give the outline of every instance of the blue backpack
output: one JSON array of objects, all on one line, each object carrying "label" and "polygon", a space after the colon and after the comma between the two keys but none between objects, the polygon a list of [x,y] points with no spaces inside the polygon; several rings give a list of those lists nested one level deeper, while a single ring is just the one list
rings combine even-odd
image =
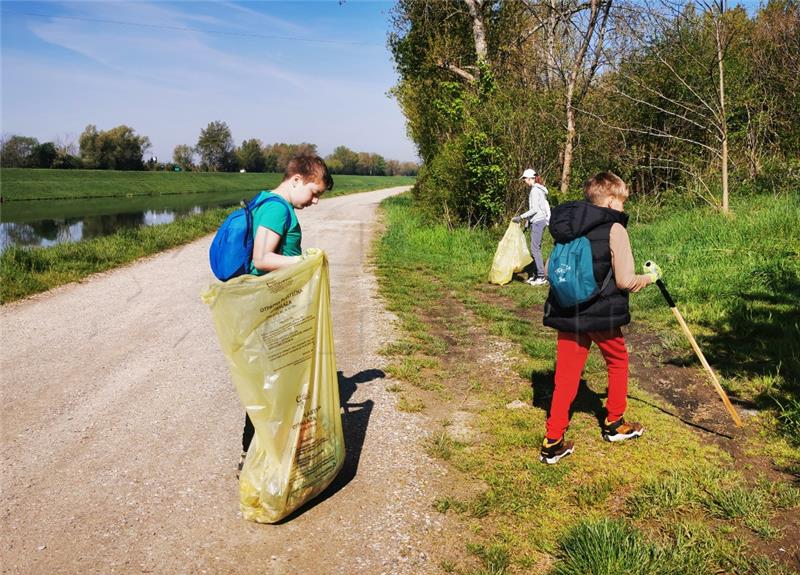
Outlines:
[{"label": "blue backpack", "polygon": [[[241,207],[230,214],[219,228],[212,242],[209,252],[210,263],[212,271],[219,280],[226,281],[234,277],[248,273],[250,268],[254,244],[253,223],[253,212],[267,202],[272,201],[282,204],[284,203],[276,196],[261,197],[261,193],[250,201],[242,200]],[[284,206],[287,213],[287,225],[290,221],[290,216],[288,208]]]},{"label": "blue backpack", "polygon": [[585,303],[598,296],[607,285],[612,275],[611,269],[602,284],[599,288],[594,276],[591,246],[590,241],[584,235],[566,243],[556,243],[549,257],[548,272],[548,278],[551,290],[554,294],[558,305],[563,308],[571,307]]}]

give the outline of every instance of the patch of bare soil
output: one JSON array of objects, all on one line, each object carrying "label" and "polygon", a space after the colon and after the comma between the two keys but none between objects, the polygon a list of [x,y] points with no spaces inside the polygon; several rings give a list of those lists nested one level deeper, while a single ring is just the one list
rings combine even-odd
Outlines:
[{"label": "patch of bare soil", "polygon": [[[425,406],[421,414],[426,423],[427,447],[433,457],[442,457],[437,448],[443,437],[468,445],[475,445],[484,440],[476,414],[485,407],[480,395],[488,390],[514,387],[518,385],[518,375],[506,366],[513,364],[508,357],[515,345],[505,340],[487,334],[469,310],[451,294],[444,294],[436,308],[425,312],[421,319],[428,325],[428,333],[439,338],[447,344],[447,350],[440,358],[441,366],[422,387],[403,381],[401,394],[421,401]],[[436,542],[435,555],[440,566],[457,567],[468,572],[481,569],[480,560],[467,551],[467,544],[483,541],[493,533],[493,525],[484,517],[479,521],[451,511],[443,514],[445,528]],[[470,477],[451,466],[446,466],[447,470],[435,488],[438,502],[448,498],[464,502],[472,500],[488,488],[485,484]]]}]

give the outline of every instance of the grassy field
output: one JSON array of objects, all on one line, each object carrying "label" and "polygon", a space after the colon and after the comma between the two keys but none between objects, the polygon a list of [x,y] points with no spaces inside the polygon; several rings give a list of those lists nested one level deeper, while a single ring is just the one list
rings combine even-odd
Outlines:
[{"label": "grassy field", "polygon": [[[605,365],[596,350],[590,356],[568,434],[576,443],[576,453],[555,466],[538,463],[549,391],[536,383],[552,378],[555,343],[554,331],[541,327],[541,314],[530,311],[543,303],[547,292],[516,281],[500,288],[485,283],[501,231],[454,229],[423,223],[405,196],[385,202],[387,230],[376,250],[381,289],[404,328],[404,337],[384,350],[391,362],[386,371],[403,381],[395,387],[401,409],[426,413],[438,426],[426,446],[430,454],[449,462],[452,493],[435,501],[435,509],[464,521],[472,561],[443,560],[440,569],[454,573],[662,574],[753,573],[792,573],[775,551],[796,536],[800,490],[790,482],[776,479],[772,466],[796,473],[800,470],[798,391],[798,300],[800,296],[800,231],[797,200],[783,196],[735,201],[732,220],[703,208],[671,210],[632,204],[630,234],[639,263],[649,256],[662,264],[668,284],[712,364],[723,374],[726,387],[762,407],[739,440],[744,453],[769,454],[770,462],[762,468],[755,459],[739,460],[673,416],[633,378],[629,414],[646,425],[647,433],[640,441],[609,445],[601,440],[596,417],[605,391]],[[634,321],[648,324],[669,346],[687,350],[687,365],[693,365],[687,345],[675,336],[674,319],[655,288],[632,297]],[[465,438],[455,432],[463,412],[469,412],[476,436]],[[532,408],[507,409],[515,399]]]},{"label": "grassy field", "polygon": [[[113,213],[113,203],[135,203],[138,207],[153,209],[165,204],[175,209],[174,199],[190,198],[188,205],[197,205],[198,196],[210,205],[216,205],[215,199],[248,197],[280,180],[278,174],[219,174],[34,170],[6,169],[2,171],[4,209],[16,210],[16,216],[24,221],[36,218],[37,206],[48,207],[47,203],[23,200],[19,197],[40,194],[70,193],[74,199],[55,203],[67,203],[66,209],[81,213],[81,202],[88,204],[98,213]],[[43,248],[8,247],[0,256],[0,302],[7,303],[131,262],[139,258],[183,244],[215,231],[232,208],[211,210],[179,219],[172,223],[122,231],[109,236]],[[326,197],[410,184],[414,178],[398,177],[335,176],[335,187]],[[114,198],[101,199],[105,193],[116,194]],[[16,194],[16,201],[10,200],[6,193]],[[39,182],[40,186],[25,187],[31,182]],[[163,198],[143,195],[151,193],[163,195]],[[158,182],[170,182],[162,187],[156,186]]]},{"label": "grassy field", "polygon": [[[251,198],[258,190],[273,188],[281,181],[282,175],[273,173],[152,172],[97,170],[60,170],[7,168],[0,171],[0,194],[5,202],[14,202],[28,200],[96,198],[150,196],[202,193],[206,192],[235,193]],[[415,178],[402,176],[364,176],[334,175],[334,188],[326,197],[381,188],[413,184]]]}]

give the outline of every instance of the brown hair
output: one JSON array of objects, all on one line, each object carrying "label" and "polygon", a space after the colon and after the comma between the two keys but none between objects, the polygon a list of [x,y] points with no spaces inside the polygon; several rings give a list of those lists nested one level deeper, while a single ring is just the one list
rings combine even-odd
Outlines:
[{"label": "brown hair", "polygon": [[611,172],[600,172],[585,182],[584,187],[584,196],[586,200],[594,204],[600,204],[605,199],[611,197],[624,201],[628,198],[629,192],[625,183],[620,177]]},{"label": "brown hair", "polygon": [[534,178],[534,183],[538,184],[543,185],[543,180],[540,174],[537,173]]},{"label": "brown hair", "polygon": [[297,175],[301,176],[304,182],[314,181],[324,186],[325,191],[333,188],[334,183],[327,166],[322,158],[315,155],[305,154],[301,154],[292,158],[285,167],[283,182]]}]

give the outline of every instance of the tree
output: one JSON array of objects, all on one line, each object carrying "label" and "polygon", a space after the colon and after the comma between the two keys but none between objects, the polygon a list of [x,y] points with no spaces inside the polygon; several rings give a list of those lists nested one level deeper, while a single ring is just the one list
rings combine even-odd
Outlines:
[{"label": "tree", "polygon": [[[511,178],[504,190],[503,179],[532,165],[549,181],[560,180],[560,190],[550,197],[559,202],[575,191],[570,183],[602,170],[613,170],[632,183],[633,193],[691,190],[722,210],[729,209],[729,179],[768,189],[784,189],[796,174],[800,145],[800,75],[794,73],[800,64],[800,2],[796,0],[767,0],[754,17],[741,7],[729,8],[724,0],[654,0],[644,3],[637,0],[397,0],[389,43],[400,79],[392,91],[406,117],[408,132],[423,162],[414,191],[415,202],[428,214],[455,223],[496,222],[523,203],[527,192]],[[346,170],[337,155],[330,163],[337,170]]]},{"label": "tree", "polygon": [[[416,143],[424,163],[415,190],[415,198],[431,217],[443,215],[448,223],[487,224],[499,218],[505,207],[506,191],[505,178],[508,156],[502,143],[504,127],[497,121],[504,116],[488,113],[498,97],[496,68],[501,57],[500,48],[503,38],[504,12],[511,3],[482,0],[401,0],[396,7],[393,20],[394,29],[389,42],[401,78],[393,93],[407,118],[409,134]],[[486,145],[487,154],[476,153],[476,145]],[[494,162],[491,166],[481,165],[485,161]]]},{"label": "tree", "polygon": [[391,176],[400,175],[400,162],[396,160],[387,160],[386,163],[386,172],[385,172],[387,176]]},{"label": "tree", "polygon": [[266,162],[262,147],[261,141],[257,139],[252,139],[243,141],[240,147],[236,152],[239,166],[249,172],[262,172],[265,170]]},{"label": "tree", "polygon": [[402,162],[399,167],[399,171],[396,175],[410,176],[414,176],[418,175],[419,171],[419,165],[414,162]]},{"label": "tree", "polygon": [[4,167],[33,167],[34,162],[36,161],[35,154],[39,144],[37,138],[13,135],[3,140],[0,152],[0,164]]},{"label": "tree", "polygon": [[194,157],[195,153],[193,148],[188,145],[182,144],[176,146],[173,151],[173,162],[184,171],[190,171],[195,167],[194,162]]},{"label": "tree", "polygon": [[230,129],[225,122],[215,121],[209,123],[207,127],[201,131],[196,147],[204,169],[208,171],[230,171],[235,169],[235,163],[234,144]]},{"label": "tree", "polygon": [[81,161],[78,155],[79,152],[73,136],[68,134],[62,134],[56,138],[55,144],[56,150],[56,157],[51,166],[56,169],[73,169],[81,167]]},{"label": "tree", "polygon": [[276,143],[274,144],[265,146],[264,150],[265,162],[265,170],[275,172],[283,172],[291,159],[295,156],[300,154],[317,155],[317,148],[315,144],[305,143],[298,144]]},{"label": "tree", "polygon": [[359,152],[357,155],[357,165],[354,173],[361,175],[384,175],[385,171],[385,161],[383,157],[377,154],[364,152]]},{"label": "tree", "polygon": [[125,125],[121,125],[106,131],[98,131],[95,125],[88,125],[79,138],[80,152],[82,161],[85,167],[92,169],[134,170],[142,170],[145,166],[142,158],[146,150],[150,148],[150,140],[145,136],[138,136],[133,129]]},{"label": "tree", "polygon": [[786,157],[800,157],[800,74],[791,73],[800,69],[800,2],[796,0],[770,0],[757,14],[749,43],[749,50],[752,61],[752,84],[758,96],[749,113],[750,123],[746,138],[750,146],[748,157],[752,175],[757,175],[761,167],[760,156],[766,151],[779,153]]},{"label": "tree", "polygon": [[33,154],[34,158],[34,167],[43,168],[51,168],[55,162],[58,155],[56,147],[53,142],[45,142],[36,147]]},{"label": "tree", "polygon": [[[646,147],[657,151],[651,162],[657,170],[684,173],[704,190],[697,192],[710,203],[720,206],[724,213],[729,210],[729,191],[728,180],[731,119],[745,110],[744,100],[749,89],[745,62],[737,61],[746,49],[745,36],[749,24],[745,9],[727,10],[723,0],[712,0],[707,3],[700,2],[701,12],[696,11],[694,4],[673,4],[665,0],[660,9],[641,10],[631,14],[626,23],[630,34],[638,41],[639,47],[619,68],[611,91],[626,102],[627,113],[617,114],[618,120],[614,127],[621,132],[631,133],[635,143],[637,133]],[[718,163],[721,187],[721,203],[717,201],[699,166],[708,162],[708,157]],[[736,94],[732,97],[725,81],[729,73],[736,73]]]},{"label": "tree", "polygon": [[329,168],[333,173],[346,174],[357,174],[356,170],[359,158],[357,153],[342,145],[335,148],[333,152],[325,160]]},{"label": "tree", "polygon": [[95,125],[89,124],[81,134],[79,138],[79,144],[80,156],[83,164],[88,168],[96,168],[100,167],[102,154],[98,144],[99,133]]},{"label": "tree", "polygon": [[545,84],[551,90],[557,83],[562,90],[565,115],[565,138],[563,147],[560,189],[562,196],[566,196],[569,189],[577,131],[576,122],[576,111],[587,94],[601,64],[612,5],[612,0],[591,0],[587,3],[576,0],[550,0],[540,3],[524,0],[535,23],[534,30],[540,30],[545,38]]}]

